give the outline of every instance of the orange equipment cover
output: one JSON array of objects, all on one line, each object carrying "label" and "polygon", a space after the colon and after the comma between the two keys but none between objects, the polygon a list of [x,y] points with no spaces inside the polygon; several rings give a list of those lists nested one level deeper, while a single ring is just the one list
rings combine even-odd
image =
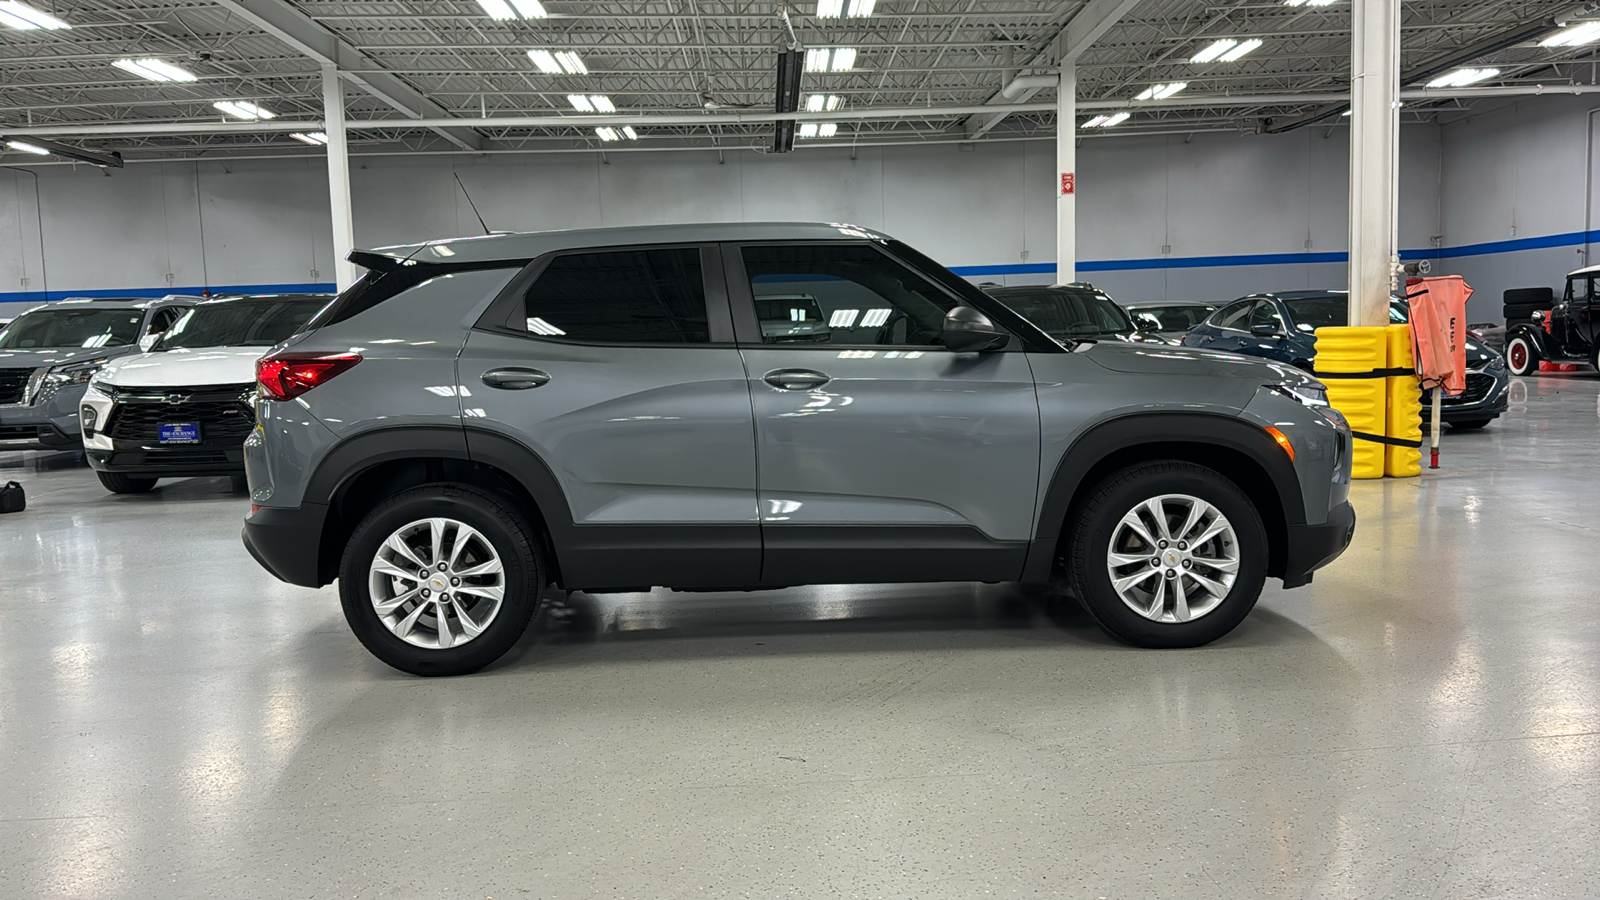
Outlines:
[{"label": "orange equipment cover", "polygon": [[1424,277],[1417,283],[1408,284],[1407,296],[1410,306],[1410,321],[1415,349],[1416,372],[1423,388],[1442,387],[1445,395],[1460,395],[1466,387],[1465,341],[1466,337],[1466,303],[1473,291],[1460,276]]}]

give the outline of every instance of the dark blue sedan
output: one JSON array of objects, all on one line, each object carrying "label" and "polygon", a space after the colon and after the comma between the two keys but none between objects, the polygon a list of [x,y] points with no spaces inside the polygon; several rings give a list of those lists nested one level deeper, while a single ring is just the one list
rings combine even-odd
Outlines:
[{"label": "dark blue sedan", "polygon": [[[1348,295],[1347,291],[1294,291],[1251,295],[1225,305],[1187,333],[1182,342],[1186,346],[1224,351],[1272,359],[1312,372],[1317,328],[1347,325]],[[1503,356],[1471,338],[1466,342],[1467,390],[1460,396],[1443,398],[1442,419],[1453,427],[1466,429],[1482,427],[1506,409],[1506,390],[1509,383]],[[1390,323],[1407,323],[1410,312],[1406,302],[1397,298],[1390,303]]]}]

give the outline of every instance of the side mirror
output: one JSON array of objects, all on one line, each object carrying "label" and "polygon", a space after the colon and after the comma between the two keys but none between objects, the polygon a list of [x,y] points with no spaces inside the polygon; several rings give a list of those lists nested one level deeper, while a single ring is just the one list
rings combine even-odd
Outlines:
[{"label": "side mirror", "polygon": [[138,344],[140,351],[147,353],[152,352],[156,347],[160,340],[161,335],[153,333],[147,334],[139,339]]},{"label": "side mirror", "polygon": [[1250,333],[1255,336],[1262,337],[1270,337],[1278,335],[1280,333],[1277,326],[1269,324],[1258,324],[1251,326]]},{"label": "side mirror", "polygon": [[1154,333],[1162,330],[1159,322],[1149,318],[1140,317],[1134,320],[1135,326],[1137,331],[1145,333]]},{"label": "side mirror", "polygon": [[992,351],[1004,347],[1009,340],[1010,335],[1000,329],[982,313],[970,307],[956,307],[947,314],[942,332],[944,346],[950,351],[959,353]]}]

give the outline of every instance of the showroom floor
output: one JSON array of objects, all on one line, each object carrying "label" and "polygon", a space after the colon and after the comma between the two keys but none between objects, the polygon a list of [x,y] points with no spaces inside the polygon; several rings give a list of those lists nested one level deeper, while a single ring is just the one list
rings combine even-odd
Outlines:
[{"label": "showroom floor", "polygon": [[1235,633],[1204,651],[1144,652],[1111,644],[1082,614],[1036,590],[961,585],[814,589],[765,594],[576,595],[544,613],[517,651],[480,676],[421,680],[384,669],[346,631],[334,593],[280,585],[250,560],[237,540],[242,501],[220,480],[167,481],[150,496],[109,496],[71,456],[0,454],[0,479],[25,482],[31,509],[0,522],[0,897],[898,897],[1057,896],[1095,898],[1600,896],[1600,588],[1594,579],[1600,546],[1600,378],[1588,374],[1516,381],[1510,414],[1479,434],[1446,434],[1446,469],[1419,479],[1357,483],[1353,497],[1362,519],[1352,550],[1303,591],[1268,588],[1256,613]]}]

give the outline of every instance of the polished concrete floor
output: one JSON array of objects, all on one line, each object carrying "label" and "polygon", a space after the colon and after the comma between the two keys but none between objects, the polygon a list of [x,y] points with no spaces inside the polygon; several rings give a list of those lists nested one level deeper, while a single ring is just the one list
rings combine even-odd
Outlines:
[{"label": "polished concrete floor", "polygon": [[1420,479],[1359,483],[1353,495],[1362,520],[1352,549],[1305,590],[1268,589],[1258,609],[1234,635],[1202,651],[1150,652],[1118,647],[1045,591],[963,585],[814,589],[751,595],[574,596],[546,612],[508,659],[475,677],[427,681],[396,674],[369,657],[344,628],[334,593],[280,585],[252,563],[236,539],[243,501],[221,480],[168,481],[148,496],[111,497],[72,456],[0,455],[0,479],[25,482],[32,507],[0,521],[0,897],[921,898],[1600,897],[1600,378],[1588,374],[1517,381],[1510,414],[1478,434],[1446,434],[1445,468]]}]

